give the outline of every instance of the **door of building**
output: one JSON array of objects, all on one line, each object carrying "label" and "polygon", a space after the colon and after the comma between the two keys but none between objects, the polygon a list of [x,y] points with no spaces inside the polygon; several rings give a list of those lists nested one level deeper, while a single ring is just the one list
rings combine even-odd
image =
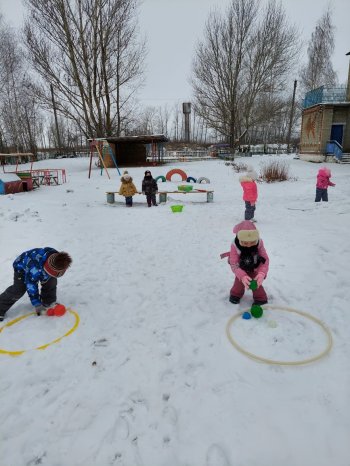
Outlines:
[{"label": "door of building", "polygon": [[343,141],[343,124],[333,124],[331,129],[331,133],[330,140],[333,141],[337,141],[342,147]]}]

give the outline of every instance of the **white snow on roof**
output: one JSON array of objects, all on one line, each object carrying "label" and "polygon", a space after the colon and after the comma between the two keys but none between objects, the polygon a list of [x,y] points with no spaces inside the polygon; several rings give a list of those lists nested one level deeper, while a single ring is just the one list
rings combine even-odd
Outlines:
[{"label": "white snow on roof", "polygon": [[0,181],[5,182],[16,181],[20,181],[20,179],[16,174],[12,173],[3,173],[1,174],[0,175]]}]

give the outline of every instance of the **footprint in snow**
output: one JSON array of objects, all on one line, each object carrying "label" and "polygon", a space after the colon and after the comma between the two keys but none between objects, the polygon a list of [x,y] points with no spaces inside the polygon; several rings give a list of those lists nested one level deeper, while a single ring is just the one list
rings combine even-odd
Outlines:
[{"label": "footprint in snow", "polygon": [[115,433],[118,438],[124,440],[128,438],[129,434],[129,424],[127,420],[123,417],[118,417],[115,424]]},{"label": "footprint in snow", "polygon": [[230,466],[230,463],[225,452],[224,451],[220,446],[216,444],[212,444],[209,448],[207,452],[206,459],[206,466]]},{"label": "footprint in snow", "polygon": [[162,412],[162,416],[167,423],[174,426],[177,424],[178,417],[177,412],[175,408],[171,406],[165,406]]}]

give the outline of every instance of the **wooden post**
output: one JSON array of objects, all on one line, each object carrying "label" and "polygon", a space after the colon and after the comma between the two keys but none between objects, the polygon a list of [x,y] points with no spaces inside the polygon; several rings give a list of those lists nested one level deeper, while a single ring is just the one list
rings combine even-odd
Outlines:
[{"label": "wooden post", "polygon": [[[110,176],[106,166],[104,162],[103,157],[99,149],[98,144],[96,146],[97,151],[103,167],[104,167],[105,170],[109,179],[110,179]],[[101,175],[102,173],[102,167],[101,169]]]},{"label": "wooden post", "polygon": [[293,121],[294,114],[295,98],[297,84],[297,80],[294,81],[294,86],[293,93],[291,109],[290,114],[290,118],[288,130],[287,139],[287,153],[290,153],[290,145],[291,133]]}]

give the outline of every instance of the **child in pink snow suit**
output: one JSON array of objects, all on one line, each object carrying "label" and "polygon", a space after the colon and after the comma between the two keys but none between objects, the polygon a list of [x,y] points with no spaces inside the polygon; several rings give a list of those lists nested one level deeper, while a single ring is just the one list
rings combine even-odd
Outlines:
[{"label": "child in pink snow suit", "polygon": [[259,237],[259,233],[254,224],[250,221],[244,221],[233,227],[233,231],[237,235],[232,243],[229,258],[229,262],[232,270],[235,275],[235,280],[230,292],[230,302],[234,304],[239,303],[246,289],[248,289],[252,279],[257,280],[257,289],[253,291],[254,304],[261,305],[266,304],[268,300],[266,293],[262,284],[267,275],[269,267],[269,258],[264,247],[263,241]]},{"label": "child in pink snow suit", "polygon": [[320,202],[321,200],[327,202],[328,202],[328,186],[335,186],[335,184],[330,181],[331,173],[330,169],[326,167],[321,167],[319,170],[317,175],[316,192],[315,202]]},{"label": "child in pink snow suit", "polygon": [[243,189],[243,199],[245,202],[245,220],[250,220],[254,221],[254,214],[256,206],[256,203],[258,196],[256,181],[258,177],[257,173],[251,167],[247,169],[246,175],[239,178],[240,183]]}]

